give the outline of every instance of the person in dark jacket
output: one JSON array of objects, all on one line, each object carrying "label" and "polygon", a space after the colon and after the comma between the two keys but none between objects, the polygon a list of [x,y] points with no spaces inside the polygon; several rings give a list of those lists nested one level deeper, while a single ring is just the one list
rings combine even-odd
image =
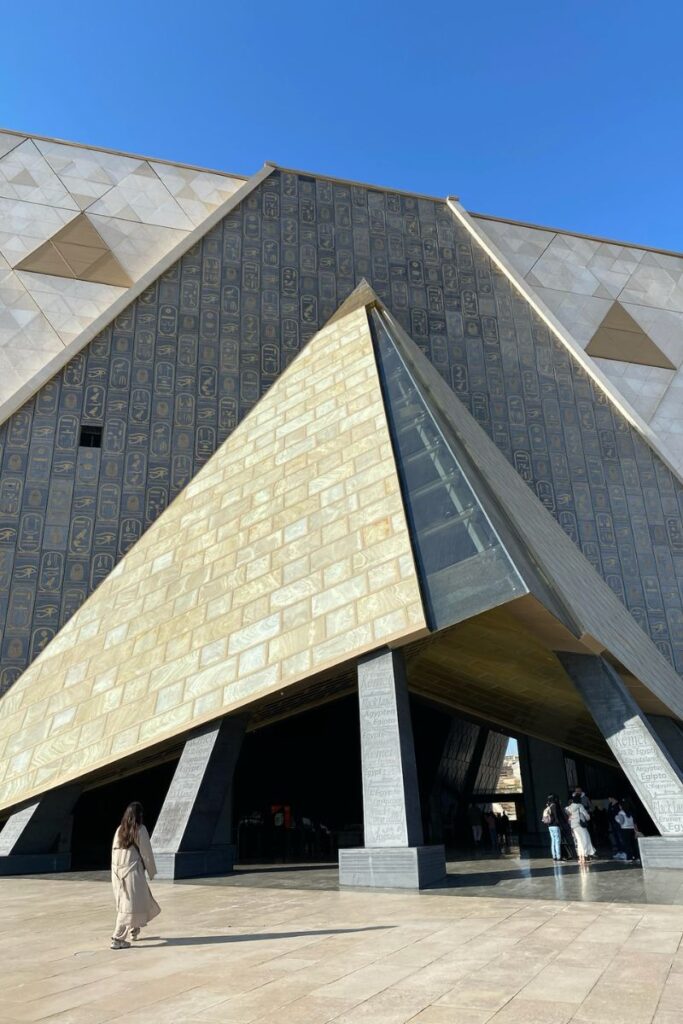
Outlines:
[{"label": "person in dark jacket", "polygon": [[626,860],[627,856],[621,826],[617,819],[621,809],[619,801],[615,796],[609,796],[608,815],[610,836],[614,849],[613,859]]},{"label": "person in dark jacket", "polygon": [[542,821],[548,828],[551,844],[551,854],[554,861],[562,861],[561,850],[561,833],[562,825],[565,819],[564,814],[560,806],[559,796],[552,794],[548,795],[542,817]]}]

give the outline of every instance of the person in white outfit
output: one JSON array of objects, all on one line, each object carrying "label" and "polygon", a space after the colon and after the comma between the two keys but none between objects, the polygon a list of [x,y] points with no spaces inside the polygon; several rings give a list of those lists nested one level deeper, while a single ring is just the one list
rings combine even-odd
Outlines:
[{"label": "person in white outfit", "polygon": [[138,939],[141,928],[160,913],[160,908],[152,895],[145,874],[152,880],[157,872],[148,832],[143,822],[143,808],[139,802],[133,802],[127,807],[120,825],[115,833],[112,850],[112,881],[117,915],[110,948],[117,950],[130,947],[129,937],[134,940]]},{"label": "person in white outfit", "polygon": [[596,851],[593,845],[587,825],[590,820],[590,815],[584,806],[579,795],[573,794],[570,805],[565,809],[574,838],[579,863],[585,863],[588,857],[595,855]]}]

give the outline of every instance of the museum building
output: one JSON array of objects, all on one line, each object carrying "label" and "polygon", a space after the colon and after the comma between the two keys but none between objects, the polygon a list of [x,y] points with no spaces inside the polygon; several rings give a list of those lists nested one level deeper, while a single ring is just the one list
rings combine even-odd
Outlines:
[{"label": "museum building", "polygon": [[470,806],[498,799],[498,777],[510,736],[519,744],[523,791],[517,800],[523,842],[543,842],[540,816],[545,796],[581,784],[595,797],[630,793],[639,803],[643,867],[683,867],[683,255],[470,213],[454,198],[438,199],[286,169],[270,163],[246,177],[6,131],[0,134],[0,633],[0,875],[102,866],[119,816],[129,799],[143,799],[162,876],[178,878],[228,872],[236,861],[338,858],[342,885],[421,887],[444,876],[446,848],[458,845]]}]

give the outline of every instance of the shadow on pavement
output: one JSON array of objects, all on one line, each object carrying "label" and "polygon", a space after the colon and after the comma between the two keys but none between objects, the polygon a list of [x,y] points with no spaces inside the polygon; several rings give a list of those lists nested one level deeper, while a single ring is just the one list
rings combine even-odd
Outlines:
[{"label": "shadow on pavement", "polygon": [[[384,926],[370,926],[363,928],[345,928],[269,933],[241,933],[226,935],[190,936],[164,939],[160,936],[147,936],[139,941],[135,945],[137,949],[150,949],[162,946],[190,946],[212,944],[220,944],[251,941],[284,939],[313,936],[325,936],[366,932],[378,930],[387,930],[396,926],[390,925]],[[146,946],[145,943],[157,940],[155,946]]]}]

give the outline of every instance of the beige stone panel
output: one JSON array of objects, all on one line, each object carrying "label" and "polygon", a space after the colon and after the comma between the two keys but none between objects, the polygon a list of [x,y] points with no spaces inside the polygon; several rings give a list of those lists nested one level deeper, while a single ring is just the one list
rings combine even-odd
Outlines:
[{"label": "beige stone panel", "polygon": [[195,478],[110,575],[12,689],[11,700],[0,701],[0,739],[12,736],[13,749],[0,760],[0,806],[8,806],[48,785],[67,780],[169,738],[318,671],[339,664],[380,644],[405,639],[426,629],[365,311],[361,308],[321,331]]}]

